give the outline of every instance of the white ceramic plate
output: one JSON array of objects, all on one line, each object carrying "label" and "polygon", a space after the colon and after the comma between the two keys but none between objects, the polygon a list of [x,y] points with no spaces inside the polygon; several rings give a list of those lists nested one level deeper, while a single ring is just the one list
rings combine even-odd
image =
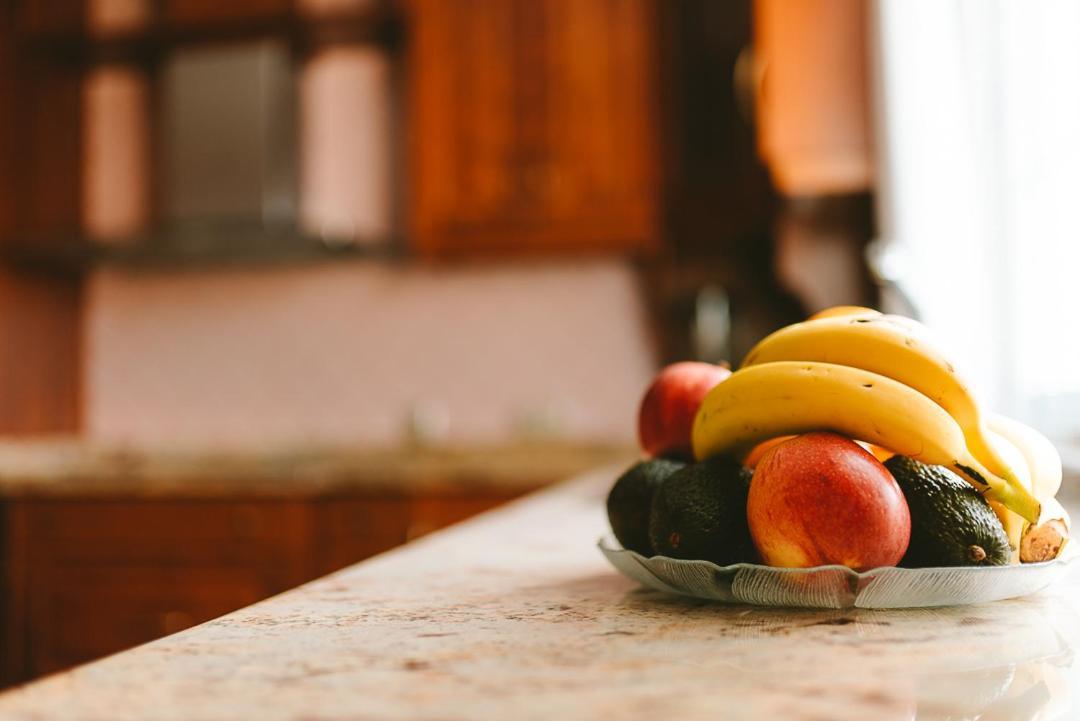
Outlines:
[{"label": "white ceramic plate", "polygon": [[1028,595],[1044,589],[1064,575],[1076,554],[1066,552],[1061,558],[1050,562],[999,567],[907,568],[885,567],[859,573],[842,566],[825,566],[806,569],[785,569],[744,563],[721,567],[711,562],[675,559],[659,556],[649,558],[625,549],[609,534],[599,539],[599,548],[609,562],[625,575],[650,588],[682,595],[731,603],[765,606],[827,608],[910,608],[974,604]]}]

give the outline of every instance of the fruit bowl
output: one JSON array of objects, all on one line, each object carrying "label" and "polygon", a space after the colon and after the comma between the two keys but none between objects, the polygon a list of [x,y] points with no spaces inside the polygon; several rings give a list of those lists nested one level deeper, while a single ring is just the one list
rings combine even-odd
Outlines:
[{"label": "fruit bowl", "polygon": [[621,548],[610,533],[599,540],[599,549],[611,564],[626,576],[652,589],[691,597],[728,603],[762,606],[840,609],[852,607],[878,609],[968,605],[1029,595],[1047,587],[1065,575],[1076,554],[1069,545],[1059,558],[1049,562],[990,567],[912,568],[884,567],[859,573],[843,566],[823,566],[802,569],[780,568],[744,563],[722,567],[707,561],[674,559],[662,556],[647,557]]}]

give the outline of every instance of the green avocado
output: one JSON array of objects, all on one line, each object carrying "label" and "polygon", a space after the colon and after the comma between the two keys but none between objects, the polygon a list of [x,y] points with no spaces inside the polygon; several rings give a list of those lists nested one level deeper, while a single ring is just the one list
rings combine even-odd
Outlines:
[{"label": "green avocado", "polygon": [[928,465],[907,457],[896,455],[885,462],[885,467],[890,471],[900,487],[908,504],[912,525],[909,547],[899,565],[907,567],[996,566],[1010,564],[1011,552],[1005,531],[987,501],[971,486],[947,468]]},{"label": "green avocado", "polygon": [[737,461],[727,457],[718,457],[704,462],[689,465],[669,477],[658,490],[654,498],[649,528],[653,549],[657,554],[674,558],[706,560],[722,565],[755,561],[756,555],[747,524],[746,508],[748,492],[752,473]]},{"label": "green avocado", "polygon": [[617,479],[607,498],[607,514],[613,531],[623,548],[648,556],[653,555],[648,530],[651,508],[655,491],[668,477],[685,466],[684,462],[664,459],[654,459],[637,463]]}]

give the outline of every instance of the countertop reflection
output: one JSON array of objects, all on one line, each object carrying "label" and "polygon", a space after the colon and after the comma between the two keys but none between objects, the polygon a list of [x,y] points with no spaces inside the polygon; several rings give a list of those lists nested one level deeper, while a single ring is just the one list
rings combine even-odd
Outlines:
[{"label": "countertop reflection", "polygon": [[1080,716],[1080,669],[1075,661],[1080,632],[1080,577],[1075,570],[1051,589],[1030,597],[974,606],[907,610],[806,611],[719,605],[638,588],[607,565],[594,546],[605,526],[602,499],[617,469],[612,468],[548,490],[293,591],[187,631],[0,696],[0,717],[35,719],[563,719],[792,719],[802,721],[973,719],[988,720],[1068,719]]}]

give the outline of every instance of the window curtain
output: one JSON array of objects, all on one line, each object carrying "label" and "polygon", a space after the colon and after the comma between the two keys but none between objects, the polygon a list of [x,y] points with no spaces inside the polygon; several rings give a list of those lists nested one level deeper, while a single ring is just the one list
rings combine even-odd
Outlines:
[{"label": "window curtain", "polygon": [[949,348],[990,407],[1033,423],[1064,445],[1080,445],[1080,159],[1080,4],[1072,0],[877,0],[869,20],[875,92],[879,213],[883,266]]}]

